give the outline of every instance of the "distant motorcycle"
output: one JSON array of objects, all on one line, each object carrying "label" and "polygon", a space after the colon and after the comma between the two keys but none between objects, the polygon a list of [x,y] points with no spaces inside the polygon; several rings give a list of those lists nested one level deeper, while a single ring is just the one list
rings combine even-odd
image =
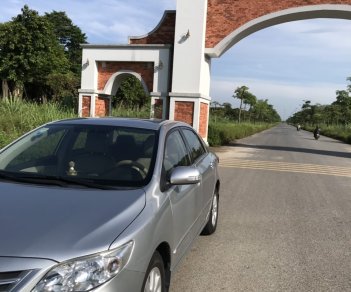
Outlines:
[{"label": "distant motorcycle", "polygon": [[313,133],[314,133],[314,137],[317,141],[319,139],[320,135],[320,128],[317,126]]},{"label": "distant motorcycle", "polygon": [[298,123],[297,127],[297,131],[300,131],[301,127]]}]

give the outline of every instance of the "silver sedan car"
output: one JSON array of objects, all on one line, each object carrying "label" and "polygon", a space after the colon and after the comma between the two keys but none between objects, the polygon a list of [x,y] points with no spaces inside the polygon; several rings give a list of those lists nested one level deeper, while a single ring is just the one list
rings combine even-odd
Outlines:
[{"label": "silver sedan car", "polygon": [[216,230],[218,215],[218,206],[220,182],[217,169],[218,157],[209,151],[203,141],[189,125],[181,122],[109,118],[89,118],[58,121],[44,125],[25,135],[0,151],[0,291],[32,291],[68,291],[131,292],[148,291],[161,292],[168,291],[172,273],[199,233],[210,235]]}]

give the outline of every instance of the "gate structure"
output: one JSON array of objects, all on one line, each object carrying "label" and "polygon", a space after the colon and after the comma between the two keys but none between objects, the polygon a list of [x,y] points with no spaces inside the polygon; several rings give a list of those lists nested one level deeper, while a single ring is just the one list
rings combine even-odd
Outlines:
[{"label": "gate structure", "polygon": [[146,92],[150,94],[152,106],[151,117],[178,120],[191,124],[207,141],[210,98],[211,59],[219,57],[240,40],[257,31],[270,26],[290,21],[317,18],[328,18],[351,19],[351,0],[191,0],[177,0],[176,11],[166,11],[157,27],[145,36],[137,37],[129,37],[129,45],[83,45],[82,78],[79,100],[79,116],[101,116],[110,114],[111,108],[111,96],[115,94],[119,86],[125,77],[129,75],[134,75],[140,80]]}]

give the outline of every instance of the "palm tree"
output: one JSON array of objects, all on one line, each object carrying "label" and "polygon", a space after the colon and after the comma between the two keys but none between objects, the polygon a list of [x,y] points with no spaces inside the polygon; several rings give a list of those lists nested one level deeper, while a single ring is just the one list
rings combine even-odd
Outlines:
[{"label": "palm tree", "polygon": [[249,122],[251,118],[251,114],[252,108],[257,102],[257,99],[255,95],[254,95],[249,92],[247,92],[247,96],[245,100],[244,99],[245,104],[248,104],[249,106]]},{"label": "palm tree", "polygon": [[238,120],[239,124],[241,121],[241,114],[243,101],[245,100],[246,94],[247,93],[249,88],[246,86],[242,86],[240,87],[236,87],[238,88],[234,91],[234,95],[232,97],[240,99],[239,115]]}]

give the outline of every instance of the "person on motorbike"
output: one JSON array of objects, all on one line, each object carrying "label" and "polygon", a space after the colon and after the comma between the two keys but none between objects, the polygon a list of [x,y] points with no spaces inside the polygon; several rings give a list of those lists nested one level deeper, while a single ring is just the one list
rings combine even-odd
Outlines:
[{"label": "person on motorbike", "polygon": [[318,139],[320,135],[320,129],[318,125],[317,125],[313,133],[314,133],[315,140],[316,139]]},{"label": "person on motorbike", "polygon": [[299,124],[297,124],[297,131],[300,131],[301,127],[301,125]]}]

